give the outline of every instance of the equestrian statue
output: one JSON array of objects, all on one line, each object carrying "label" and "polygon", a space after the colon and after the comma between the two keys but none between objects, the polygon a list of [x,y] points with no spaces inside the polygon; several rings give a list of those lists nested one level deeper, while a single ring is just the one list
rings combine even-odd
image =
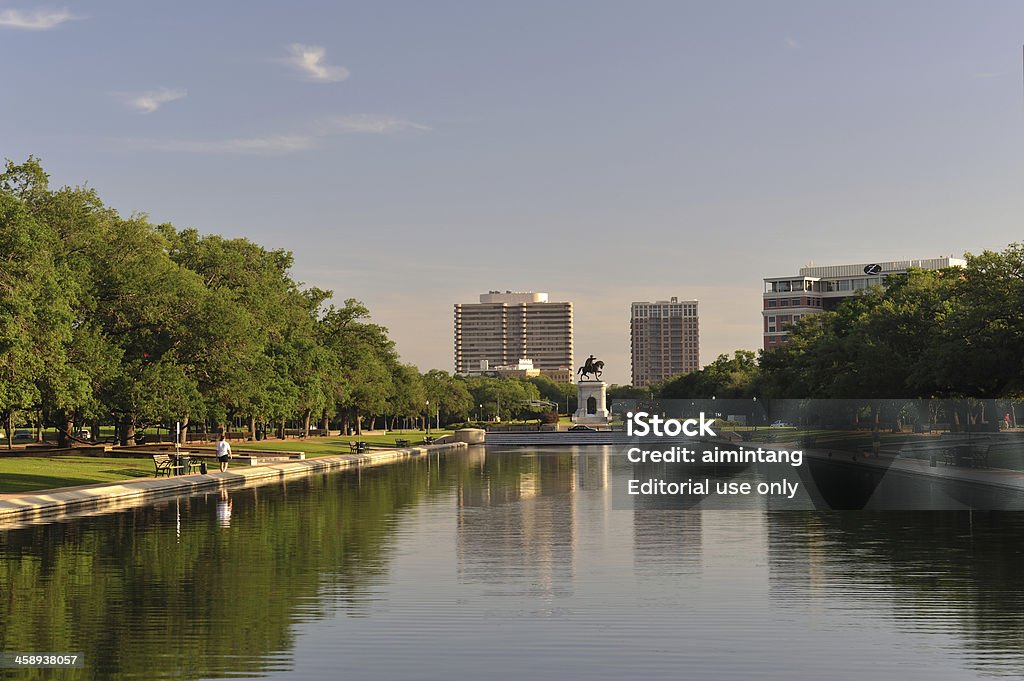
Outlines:
[{"label": "equestrian statue", "polygon": [[591,354],[588,358],[583,366],[579,367],[576,373],[580,376],[580,381],[587,380],[586,376],[593,376],[595,381],[600,379],[602,370],[604,366],[604,362],[596,359],[594,355]]}]

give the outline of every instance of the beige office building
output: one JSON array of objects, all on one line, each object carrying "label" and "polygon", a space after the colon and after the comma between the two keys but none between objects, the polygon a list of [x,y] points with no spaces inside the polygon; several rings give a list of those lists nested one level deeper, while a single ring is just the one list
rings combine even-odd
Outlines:
[{"label": "beige office building", "polygon": [[698,300],[679,300],[676,296],[667,301],[635,302],[631,304],[631,355],[632,385],[639,387],[650,385],[678,375],[699,370],[699,329]]},{"label": "beige office building", "polygon": [[454,304],[455,372],[463,374],[477,370],[483,360],[491,366],[518,365],[522,359],[532,360],[534,367],[542,372],[564,371],[573,364],[573,310],[571,302],[549,302],[547,293],[491,291],[480,295],[478,303]]}]

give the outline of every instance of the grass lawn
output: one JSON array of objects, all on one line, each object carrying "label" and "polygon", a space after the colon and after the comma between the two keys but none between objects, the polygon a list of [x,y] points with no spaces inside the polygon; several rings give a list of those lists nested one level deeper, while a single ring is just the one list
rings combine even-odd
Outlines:
[{"label": "grass lawn", "polygon": [[[0,493],[19,493],[90,484],[113,482],[136,478],[154,477],[154,463],[148,455],[142,458],[107,458],[83,456],[25,457],[5,457],[0,448]],[[408,439],[414,444],[422,443],[425,432],[409,430],[394,432],[384,435],[320,438],[278,440],[274,439],[256,442],[235,442],[236,449],[267,451],[302,451],[310,458],[350,453],[349,440],[360,439],[370,443],[394,446],[396,439]],[[431,435],[438,438],[453,431],[431,429]]]},{"label": "grass lawn", "polygon": [[[256,441],[236,442],[233,446],[240,450],[275,451],[300,451],[305,453],[308,458],[350,453],[349,442],[359,440],[374,444],[394,446],[396,439],[404,439],[415,445],[423,442],[425,431],[405,430],[390,432],[384,435],[347,436],[323,438],[318,436],[305,439],[289,439],[285,440],[271,439]],[[451,430],[440,430],[431,429],[430,434],[435,438],[450,434]]]},{"label": "grass lawn", "polygon": [[154,465],[151,458],[140,459],[67,456],[53,457],[4,457],[0,453],[0,493],[15,493],[97,483],[112,482],[133,478],[154,477]]}]

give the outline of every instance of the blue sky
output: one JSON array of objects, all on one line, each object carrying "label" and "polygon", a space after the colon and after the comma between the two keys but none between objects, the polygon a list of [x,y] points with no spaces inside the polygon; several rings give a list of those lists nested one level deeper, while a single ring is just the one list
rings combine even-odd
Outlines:
[{"label": "blue sky", "polygon": [[1022,4],[1015,2],[584,2],[174,3],[102,2],[50,5],[0,2],[0,57],[5,65],[0,110],[0,155],[14,160],[39,155],[57,184],[87,182],[121,213],[146,212],[154,219],[294,250],[297,278],[364,301],[394,335],[404,359],[425,368],[452,369],[452,306],[489,289],[541,290],[576,304],[577,357],[593,353],[606,360],[611,381],[629,381],[628,303],[677,296],[701,300],[701,359],[760,344],[760,279],[807,265],[928,257],[999,248],[1022,237]]}]

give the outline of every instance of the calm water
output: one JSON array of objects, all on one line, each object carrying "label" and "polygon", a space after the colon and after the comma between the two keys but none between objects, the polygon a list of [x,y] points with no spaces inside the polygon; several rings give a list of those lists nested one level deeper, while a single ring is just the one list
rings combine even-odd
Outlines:
[{"label": "calm water", "polygon": [[11,678],[123,679],[258,677],[310,679],[588,679],[962,679],[1024,676],[1024,514],[709,511],[629,510],[621,495],[629,469],[609,448],[481,451],[269,486],[171,501],[117,514],[0,532],[0,651],[73,651],[85,653],[86,670],[0,671]]}]

